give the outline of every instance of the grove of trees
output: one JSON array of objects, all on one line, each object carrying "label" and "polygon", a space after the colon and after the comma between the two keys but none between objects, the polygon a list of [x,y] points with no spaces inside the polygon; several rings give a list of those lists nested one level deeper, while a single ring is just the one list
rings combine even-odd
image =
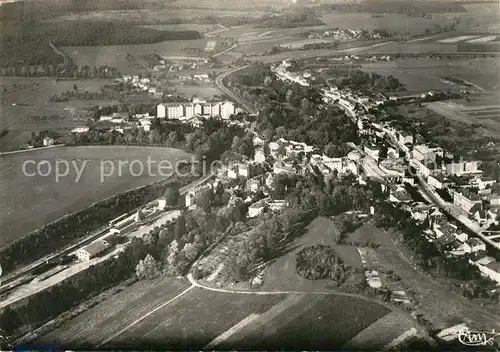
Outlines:
[{"label": "grove of trees", "polygon": [[346,279],[348,275],[348,268],[344,265],[342,260],[332,246],[316,245],[315,246],[307,247],[303,249],[296,254],[296,269],[298,274],[303,277],[311,280],[326,279],[335,281],[339,287]]}]

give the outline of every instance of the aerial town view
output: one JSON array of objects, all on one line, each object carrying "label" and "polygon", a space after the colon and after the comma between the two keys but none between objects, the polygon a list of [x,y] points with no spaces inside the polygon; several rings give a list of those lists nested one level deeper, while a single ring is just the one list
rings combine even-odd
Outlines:
[{"label": "aerial town view", "polygon": [[119,0],[0,0],[0,350],[100,351],[235,350],[500,351],[500,0]]}]

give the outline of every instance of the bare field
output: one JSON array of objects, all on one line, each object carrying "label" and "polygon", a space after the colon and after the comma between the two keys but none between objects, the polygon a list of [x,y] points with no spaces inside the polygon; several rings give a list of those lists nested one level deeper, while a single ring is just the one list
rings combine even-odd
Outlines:
[{"label": "bare field", "polygon": [[[108,66],[117,68],[121,73],[138,72],[142,72],[143,70],[138,70],[133,68],[126,58],[128,53],[139,59],[145,55],[154,53],[164,57],[205,57],[208,55],[204,51],[208,41],[207,39],[196,39],[194,40],[186,40],[168,41],[152,44],[129,45],[111,46],[89,46],[67,47],[61,47],[60,49],[70,56],[75,63],[79,65],[100,66]],[[195,53],[186,51],[188,49],[196,49],[201,51]]]},{"label": "bare field", "polygon": [[181,24],[171,24],[149,25],[142,25],[142,27],[163,31],[175,31],[194,30],[199,32],[202,34],[210,32],[221,28],[217,26],[208,24],[186,23]]},{"label": "bare field", "polygon": [[322,18],[323,22],[335,27],[344,28],[385,29],[389,31],[397,31],[403,33],[409,32],[411,35],[418,34],[424,34],[428,28],[432,33],[435,29],[435,25],[446,26],[458,21],[456,28],[457,31],[485,32],[492,31],[500,31],[499,19],[498,14],[500,10],[499,4],[491,3],[483,4],[466,4],[462,5],[468,12],[444,13],[433,13],[428,17],[411,17],[400,14],[377,14],[374,16],[369,13],[350,13],[332,12],[324,14]]},{"label": "bare field", "polygon": [[221,96],[222,94],[220,90],[216,86],[211,84],[209,85],[205,84],[195,85],[188,85],[184,84],[184,85],[175,84],[173,90],[175,92],[181,95],[188,97],[196,96],[203,99],[208,99],[212,98],[216,96]]},{"label": "bare field", "polygon": [[389,312],[387,308],[375,303],[351,297],[323,295],[306,294],[300,296],[285,309],[269,314],[260,324],[256,323],[251,331],[244,330],[238,334],[233,335],[219,347],[226,349],[236,346],[245,346],[245,349],[288,350],[297,350],[298,348],[308,350],[330,350],[334,347],[339,347],[370,325]]},{"label": "bare field", "polygon": [[[24,145],[31,137],[31,132],[38,132],[42,130],[50,130],[64,134],[76,126],[84,124],[87,120],[87,113],[86,108],[97,105],[116,104],[118,101],[86,100],[71,100],[67,102],[49,102],[49,98],[55,94],[60,94],[65,91],[72,90],[75,84],[80,91],[99,92],[101,87],[112,82],[108,80],[97,79],[93,80],[63,80],[57,81],[47,78],[0,77],[1,86],[0,99],[1,103],[0,110],[0,130],[9,130],[7,134],[0,138],[0,151],[15,150]],[[36,119],[32,116],[53,116],[54,114],[59,118],[47,119]]]},{"label": "bare field", "polygon": [[185,290],[189,285],[188,281],[172,278],[164,278],[152,281],[142,281],[128,287],[123,291],[107,299],[96,306],[60,326],[53,331],[39,339],[36,343],[40,345],[54,345],[72,347],[98,344],[127,326],[135,320]]},{"label": "bare field", "polygon": [[414,324],[409,318],[398,312],[393,311],[382,317],[362,331],[345,344],[342,348],[348,350],[356,350],[360,349],[369,350],[381,350],[389,342],[406,331],[412,328]]},{"label": "bare field", "polygon": [[368,72],[372,72],[387,76],[392,75],[397,78],[404,84],[409,92],[426,92],[430,90],[455,90],[463,88],[459,85],[443,79],[452,76],[479,86],[486,90],[498,90],[500,86],[500,77],[498,74],[499,64],[497,59],[493,58],[482,58],[480,59],[440,60],[424,59],[396,60],[388,62],[382,62],[366,64],[362,64],[362,70]]},{"label": "bare field", "polygon": [[282,300],[286,295],[272,295],[268,296],[250,295],[242,295],[209,291],[198,288],[194,288],[183,296],[156,312],[148,318],[142,321],[108,343],[103,347],[124,348],[157,349],[176,350],[200,350],[219,335],[223,333],[249,315],[263,313]]},{"label": "bare field", "polygon": [[[0,220],[0,248],[34,230],[69,213],[80,210],[98,201],[133,188],[161,179],[158,173],[157,164],[152,164],[152,176],[148,175],[146,161],[149,156],[153,160],[168,160],[175,166],[175,157],[190,160],[190,154],[177,149],[145,147],[116,147],[62,147],[36,150],[0,156]],[[54,172],[45,177],[38,175],[33,177],[25,176],[22,168],[25,161],[32,160],[36,163],[47,159],[54,171],[56,160],[64,160],[72,163],[67,177],[62,177],[56,182]],[[127,164],[123,167],[121,177],[118,173],[118,160],[138,160],[142,162],[146,171],[137,176],[132,175],[138,173],[138,167],[133,168],[132,174]],[[101,183],[101,163],[105,159],[113,163],[115,170],[114,175],[107,178]],[[77,173],[73,165],[77,165],[80,171],[86,161],[80,180],[76,181]],[[29,163],[26,167],[26,172],[31,174],[35,172],[35,166]],[[43,173],[47,173],[47,165],[41,167]],[[61,172],[65,172],[64,166],[61,166]]]},{"label": "bare field", "polygon": [[175,0],[172,2],[172,6],[176,6],[194,9],[198,8],[202,8],[222,10],[245,11],[253,12],[258,11],[263,11],[273,9],[278,9],[284,7],[289,6],[289,2],[285,0],[255,0],[249,1],[243,0],[223,1],[201,0],[189,0],[185,1],[181,0]]},{"label": "bare field", "polygon": [[433,18],[410,17],[405,15],[395,14],[383,14],[375,16],[369,13],[353,13],[331,12],[323,15],[321,18],[324,23],[332,27],[358,29],[384,29],[393,32],[408,33],[412,35],[419,34],[424,34],[428,27],[432,32],[435,24],[440,24],[442,25],[453,22],[445,16],[441,15],[433,14]]},{"label": "bare field", "polygon": [[500,11],[500,3],[477,3],[475,4],[464,4],[463,6],[467,11],[467,13],[461,15],[461,22],[457,28],[460,29],[474,31],[493,31],[500,32],[500,24],[498,15]]},{"label": "bare field", "polygon": [[468,124],[477,124],[483,127],[484,132],[492,137],[496,137],[500,136],[500,107],[498,94],[494,95],[486,94],[475,95],[473,101],[457,100],[441,102],[435,102],[427,104],[426,106],[433,111],[451,120],[453,120]]}]

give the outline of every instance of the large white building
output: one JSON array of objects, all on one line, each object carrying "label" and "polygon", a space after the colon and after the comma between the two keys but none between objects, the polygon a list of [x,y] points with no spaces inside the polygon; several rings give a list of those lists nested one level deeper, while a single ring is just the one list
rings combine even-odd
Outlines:
[{"label": "large white building", "polygon": [[216,117],[220,116],[223,119],[229,119],[235,112],[235,107],[233,103],[228,101],[222,102],[207,102],[194,99],[193,102],[187,103],[162,103],[157,106],[157,118],[178,119],[183,117],[188,119],[195,116]]},{"label": "large white building", "polygon": [[463,175],[472,175],[470,174],[478,175],[482,173],[482,172],[479,168],[480,163],[481,165],[481,161],[459,161],[461,162],[451,163],[446,165],[446,170],[448,174],[460,176]]}]

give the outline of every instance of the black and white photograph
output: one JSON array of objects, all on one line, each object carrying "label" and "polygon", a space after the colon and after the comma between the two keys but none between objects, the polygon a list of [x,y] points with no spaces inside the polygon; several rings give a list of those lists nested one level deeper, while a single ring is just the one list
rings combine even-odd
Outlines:
[{"label": "black and white photograph", "polygon": [[0,0],[0,351],[500,351],[500,0]]}]

